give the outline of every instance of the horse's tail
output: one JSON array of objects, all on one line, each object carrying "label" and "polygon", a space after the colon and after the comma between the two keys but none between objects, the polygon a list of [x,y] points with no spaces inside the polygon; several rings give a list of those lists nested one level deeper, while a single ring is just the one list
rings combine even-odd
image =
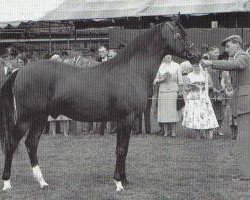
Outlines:
[{"label": "horse's tail", "polygon": [[16,123],[17,118],[16,109],[16,104],[13,92],[13,84],[17,75],[18,71],[18,69],[11,74],[5,82],[0,90],[0,137],[2,150],[5,154],[5,152],[11,142],[11,134]]}]

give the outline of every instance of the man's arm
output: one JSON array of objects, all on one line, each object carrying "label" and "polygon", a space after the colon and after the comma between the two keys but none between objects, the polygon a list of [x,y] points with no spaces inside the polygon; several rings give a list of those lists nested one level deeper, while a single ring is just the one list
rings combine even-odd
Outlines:
[{"label": "man's arm", "polygon": [[236,59],[232,60],[216,60],[212,61],[212,68],[214,69],[230,71],[236,71],[243,70],[248,67],[247,56],[243,55],[238,55]]}]

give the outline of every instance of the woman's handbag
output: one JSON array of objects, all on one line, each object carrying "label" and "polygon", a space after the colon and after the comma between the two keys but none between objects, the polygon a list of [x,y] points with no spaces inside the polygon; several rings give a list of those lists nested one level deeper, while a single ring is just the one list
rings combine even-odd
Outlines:
[{"label": "woman's handbag", "polygon": [[179,93],[178,95],[177,102],[177,110],[181,110],[185,105],[185,100],[184,102],[183,94]]}]

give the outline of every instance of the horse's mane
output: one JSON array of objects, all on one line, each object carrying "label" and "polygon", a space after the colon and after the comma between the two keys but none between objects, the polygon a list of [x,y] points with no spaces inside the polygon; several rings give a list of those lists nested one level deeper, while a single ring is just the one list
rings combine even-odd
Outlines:
[{"label": "horse's mane", "polygon": [[[47,60],[47,62],[52,63],[50,64],[63,67],[69,67],[73,69],[71,70],[79,70],[86,71],[90,72],[91,70],[93,72],[97,70],[109,70],[115,67],[120,67],[118,66],[123,64],[121,63],[126,63],[136,52],[141,51],[139,52],[147,51],[147,46],[151,43],[153,35],[156,33],[160,33],[161,30],[164,23],[161,23],[156,25],[150,29],[140,34],[131,41],[123,50],[121,50],[123,51],[113,58],[107,61],[93,66],[75,67],[69,64],[56,62],[56,61]],[[44,62],[45,60],[41,61]]]},{"label": "horse's mane", "polygon": [[142,52],[147,50],[147,46],[149,45],[153,35],[161,31],[163,24],[163,23],[156,25],[150,29],[140,34],[136,37],[123,49],[121,53],[120,53],[115,57],[114,58],[95,66],[84,68],[86,70],[106,69],[108,70],[114,68],[112,67],[117,67],[118,64],[124,63],[135,54],[135,52],[141,51]]}]

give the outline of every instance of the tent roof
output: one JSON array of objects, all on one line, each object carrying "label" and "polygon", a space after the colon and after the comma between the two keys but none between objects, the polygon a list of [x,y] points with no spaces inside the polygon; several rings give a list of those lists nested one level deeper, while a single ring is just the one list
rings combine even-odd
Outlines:
[{"label": "tent roof", "polygon": [[110,18],[136,17],[145,16],[158,16],[162,15],[167,16],[179,13],[184,14],[205,14],[214,13],[237,12],[243,12],[250,11],[250,0],[172,0],[96,0],[17,0],[0,0],[0,24],[17,23],[21,21],[54,20],[66,20],[89,19],[94,19],[94,20]]},{"label": "tent roof", "polygon": [[38,20],[43,17],[46,13],[55,9],[58,8],[59,5],[65,1],[66,0],[0,0],[0,23],[3,23],[12,22],[12,24],[17,23],[21,21],[30,21],[30,20],[34,21]]},{"label": "tent roof", "polygon": [[132,0],[65,0],[58,8],[47,13],[41,20],[53,20],[86,19],[103,19],[108,18],[131,17],[169,15],[177,14],[179,12],[182,14],[205,14],[214,13],[237,12],[242,12],[250,10],[250,0],[193,0],[186,1],[188,0],[142,0],[138,1]]}]

